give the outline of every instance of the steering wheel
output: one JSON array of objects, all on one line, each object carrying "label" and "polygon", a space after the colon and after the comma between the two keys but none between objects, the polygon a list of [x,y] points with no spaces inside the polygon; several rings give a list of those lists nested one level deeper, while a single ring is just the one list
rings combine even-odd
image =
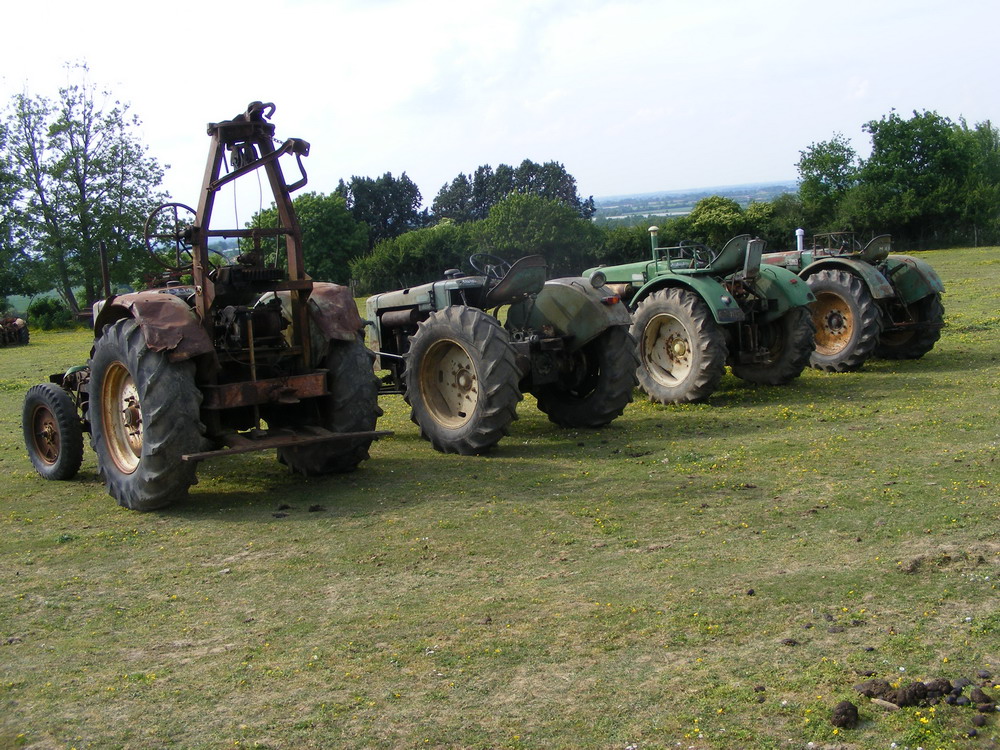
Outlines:
[{"label": "steering wheel", "polygon": [[490,279],[498,281],[502,279],[511,268],[511,264],[507,261],[497,256],[486,253],[475,253],[469,257],[469,262],[472,268],[480,274]]},{"label": "steering wheel", "polygon": [[703,244],[685,241],[681,241],[679,247],[681,248],[680,253],[680,258],[690,258],[694,263],[694,267],[699,268],[704,268],[710,266],[713,260],[715,255],[712,250]]},{"label": "steering wheel", "polygon": [[[167,203],[159,206],[150,213],[144,225],[144,237],[147,250],[156,262],[169,271],[183,272],[192,268],[191,255],[192,245],[187,241],[186,232],[193,224],[197,214],[193,208],[181,203]],[[158,254],[158,249],[162,250],[165,243],[171,250],[174,256],[175,264],[170,264]],[[182,264],[182,257],[185,253],[190,261]]]},{"label": "steering wheel", "polygon": [[[193,245],[189,242],[188,231],[197,217],[196,211],[183,203],[167,203],[159,206],[150,213],[144,225],[144,237],[147,250],[157,263],[169,271],[182,273],[191,270],[193,261],[192,254]],[[172,265],[164,260],[156,251],[164,246],[173,243],[172,251],[176,262]],[[209,253],[214,253],[222,258],[224,264],[229,262],[225,254],[209,247]],[[187,255],[189,262],[182,264],[182,255]],[[212,268],[217,267],[210,261]]]}]

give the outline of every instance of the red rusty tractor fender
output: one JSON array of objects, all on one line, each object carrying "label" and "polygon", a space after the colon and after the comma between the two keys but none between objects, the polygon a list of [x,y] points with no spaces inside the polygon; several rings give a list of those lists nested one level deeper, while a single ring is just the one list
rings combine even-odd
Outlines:
[{"label": "red rusty tractor fender", "polygon": [[311,318],[317,324],[327,340],[334,339],[348,341],[354,340],[363,330],[364,324],[349,287],[327,282],[314,282],[309,305]]},{"label": "red rusty tractor fender", "polygon": [[137,321],[143,333],[147,347],[154,351],[167,351],[171,361],[183,361],[214,351],[213,342],[196,316],[195,311],[172,290],[149,290],[110,297],[101,307],[95,316],[94,329],[96,339],[102,335],[105,326],[118,320],[131,317]]}]

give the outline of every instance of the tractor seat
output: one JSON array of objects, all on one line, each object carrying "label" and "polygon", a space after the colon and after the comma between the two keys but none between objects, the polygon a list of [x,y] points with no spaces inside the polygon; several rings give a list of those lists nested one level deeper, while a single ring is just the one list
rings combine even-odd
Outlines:
[{"label": "tractor seat", "polygon": [[523,257],[515,261],[507,272],[488,292],[485,299],[484,307],[489,308],[511,303],[518,300],[541,291],[546,279],[547,263],[542,255],[532,255]]}]

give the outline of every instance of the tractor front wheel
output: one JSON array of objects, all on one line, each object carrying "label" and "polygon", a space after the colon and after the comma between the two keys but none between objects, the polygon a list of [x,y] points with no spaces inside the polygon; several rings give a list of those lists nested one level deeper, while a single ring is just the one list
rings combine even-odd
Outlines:
[{"label": "tractor front wheel", "polygon": [[808,277],[807,282],[816,299],[810,306],[814,326],[816,346],[809,363],[813,368],[830,372],[846,372],[859,370],[867,359],[873,354],[878,343],[882,325],[880,312],[863,280],[851,273],[841,270],[822,270]]},{"label": "tractor front wheel", "polygon": [[875,356],[886,359],[918,359],[931,350],[939,339],[944,319],[944,310],[940,294],[932,294],[910,304],[906,309],[911,320],[909,327],[899,330],[887,330],[882,333],[875,351]]},{"label": "tractor front wheel", "polygon": [[539,409],[548,415],[551,421],[563,427],[574,428],[589,427],[594,428],[606,425],[622,414],[627,404],[631,402],[633,389],[637,383],[636,371],[638,363],[636,342],[623,326],[613,326],[570,356],[570,360],[559,382],[542,385],[534,391]]},{"label": "tractor front wheel", "polygon": [[802,306],[789,309],[784,315],[760,327],[758,343],[765,355],[753,363],[732,365],[733,374],[745,381],[761,385],[784,385],[800,375],[808,364],[815,345],[815,332],[808,308]]},{"label": "tractor front wheel", "polygon": [[52,382],[33,386],[26,395],[22,413],[22,426],[28,455],[37,472],[46,480],[71,480],[77,473],[82,463],[83,447],[83,431],[81,422],[72,399],[64,389]]},{"label": "tractor front wheel", "polygon": [[195,366],[191,361],[171,362],[165,352],[150,350],[136,320],[124,319],[108,325],[95,344],[90,364],[89,408],[92,446],[97,454],[99,473],[112,497],[127,508],[144,511],[160,508],[184,498],[190,485],[196,482],[196,463],[182,460],[182,455],[200,451],[205,427],[198,418],[202,395],[194,381]]},{"label": "tractor front wheel", "polygon": [[[309,420],[335,433],[367,432],[375,430],[377,418],[383,414],[377,402],[379,382],[373,371],[374,354],[364,346],[363,341],[359,338],[352,341],[332,341],[324,366],[328,371],[328,395],[320,399],[318,415]],[[307,476],[352,472],[361,462],[369,457],[368,450],[373,439],[369,437],[345,441],[334,441],[287,447],[278,449],[278,459],[294,471]]]},{"label": "tractor front wheel", "polygon": [[704,400],[717,389],[725,371],[727,348],[724,335],[705,302],[694,291],[678,288],[670,288],[654,292],[639,304],[634,314],[630,332],[637,342],[639,352],[638,383],[654,403],[684,403]]},{"label": "tractor front wheel", "polygon": [[420,427],[422,436],[441,452],[468,455],[485,453],[508,433],[509,425],[516,418],[516,404],[522,397],[518,386],[520,375],[508,334],[493,317],[478,309],[455,305],[433,313],[419,327],[405,356],[405,397],[411,408],[411,420]]}]

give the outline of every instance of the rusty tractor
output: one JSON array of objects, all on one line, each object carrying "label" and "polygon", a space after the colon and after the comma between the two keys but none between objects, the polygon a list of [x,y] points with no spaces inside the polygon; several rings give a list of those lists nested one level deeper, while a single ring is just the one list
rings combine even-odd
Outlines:
[{"label": "rusty tractor", "polygon": [[[372,370],[373,354],[363,345],[363,322],[347,287],[312,281],[303,268],[302,235],[289,194],[308,182],[302,161],[310,152],[307,141],[292,138],[275,147],[272,104],[253,102],[242,115],[207,126],[211,143],[197,211],[175,202],[158,207],[146,222],[146,247],[164,267],[165,285],[143,291],[109,296],[94,305],[94,341],[88,362],[29,389],[23,406],[23,429],[29,456],[39,474],[48,479],[72,479],[82,463],[83,433],[89,433],[100,475],[110,495],[125,507],[145,512],[185,498],[201,461],[228,454],[275,449],[279,460],[298,473],[310,475],[353,470],[366,457],[372,440],[389,433],[376,431],[378,381]],[[273,194],[279,218],[277,227],[264,229],[213,229],[210,222],[219,188],[262,169]],[[245,245],[234,263],[208,247],[212,238],[239,238]],[[301,177],[287,184],[279,162],[284,155],[295,160]],[[232,168],[222,175],[228,151]]]},{"label": "rusty tractor", "polygon": [[25,320],[19,317],[12,317],[8,316],[0,319],[0,346],[14,345],[19,344],[28,344],[30,337],[28,326]]}]

